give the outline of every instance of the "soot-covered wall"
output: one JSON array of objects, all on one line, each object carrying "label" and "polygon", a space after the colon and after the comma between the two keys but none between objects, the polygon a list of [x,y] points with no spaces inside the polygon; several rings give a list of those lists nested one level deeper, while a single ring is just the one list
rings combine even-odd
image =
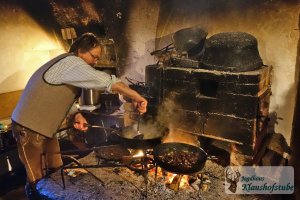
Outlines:
[{"label": "soot-covered wall", "polygon": [[160,13],[157,27],[156,44],[157,49],[163,47],[171,42],[171,37],[174,32],[182,28],[196,26],[200,26],[208,32],[207,38],[217,33],[238,31],[247,32],[251,34],[257,38],[260,55],[264,63],[273,67],[272,88],[270,111],[274,117],[277,113],[277,124],[275,124],[275,131],[284,135],[289,143],[290,139],[295,101],[296,88],[298,81],[297,49],[299,34],[298,26],[300,5],[298,1],[271,1],[267,0],[261,1],[237,1],[239,0],[230,1],[216,0],[218,1],[195,0],[188,0],[184,1],[176,0],[162,1],[160,8]]}]

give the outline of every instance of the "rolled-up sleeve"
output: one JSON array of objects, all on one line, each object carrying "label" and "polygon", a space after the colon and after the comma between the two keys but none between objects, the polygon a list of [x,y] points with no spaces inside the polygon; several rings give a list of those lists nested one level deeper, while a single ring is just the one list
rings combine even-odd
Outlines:
[{"label": "rolled-up sleeve", "polygon": [[112,85],[116,83],[121,81],[122,80],[118,78],[114,75],[111,75],[111,81],[109,85],[107,87],[106,91],[111,92],[109,93],[113,93],[112,89]]},{"label": "rolled-up sleeve", "polygon": [[80,58],[76,56],[68,56],[57,63],[53,66],[46,72],[44,77],[46,81],[52,84],[66,84],[71,85],[82,88],[95,89],[106,91],[112,94],[112,85],[121,80],[113,75],[110,75],[102,71],[97,70],[90,66],[85,61]]}]

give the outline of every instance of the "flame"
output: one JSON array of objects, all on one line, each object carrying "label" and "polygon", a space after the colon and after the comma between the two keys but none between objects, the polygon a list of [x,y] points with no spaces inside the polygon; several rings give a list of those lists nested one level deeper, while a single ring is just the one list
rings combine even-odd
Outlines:
[{"label": "flame", "polygon": [[[182,189],[187,187],[190,185],[189,182],[189,175],[180,175],[176,174],[169,172],[164,171],[159,167],[157,167],[157,174],[158,179],[163,179],[166,185],[167,186],[171,189],[177,191],[180,189]],[[178,183],[173,179],[176,177],[178,181],[180,181],[179,186],[175,183]],[[155,173],[155,168],[154,168],[150,170],[149,173]],[[178,176],[182,176],[180,177]],[[180,180],[178,179],[180,178]],[[174,180],[174,182],[172,181]],[[178,187],[176,187],[177,185]]]},{"label": "flame", "polygon": [[145,155],[143,150],[139,149],[138,150],[134,150],[132,153],[132,157],[136,158],[141,157],[143,157]]},{"label": "flame", "polygon": [[[198,147],[200,146],[200,143],[197,136],[187,133],[180,129],[176,128],[171,124],[169,126],[169,133],[162,139],[162,143],[167,143],[176,142],[183,143],[191,145]],[[180,175],[168,172],[167,171],[165,178],[165,182],[168,187],[173,190],[177,191],[181,188],[185,188],[185,187],[189,186],[189,176],[187,175]],[[163,177],[164,174],[160,172]],[[158,176],[159,172],[159,170],[157,174]]]},{"label": "flame", "polygon": [[169,173],[167,173],[166,179],[166,183],[169,184],[171,184],[173,180],[177,174]]},{"label": "flame", "polygon": [[183,188],[187,186],[189,186],[188,179],[189,181],[189,176],[188,175],[184,175],[181,180],[180,185],[180,186],[178,187]]},{"label": "flame", "polygon": [[174,180],[176,181],[180,181],[179,186],[179,188],[184,188],[188,186],[189,186],[188,179],[189,181],[189,176],[187,175],[180,175],[172,173],[167,173],[166,179],[166,183],[167,185],[172,184],[173,181],[176,176],[177,176],[178,179],[181,179],[179,180]]}]

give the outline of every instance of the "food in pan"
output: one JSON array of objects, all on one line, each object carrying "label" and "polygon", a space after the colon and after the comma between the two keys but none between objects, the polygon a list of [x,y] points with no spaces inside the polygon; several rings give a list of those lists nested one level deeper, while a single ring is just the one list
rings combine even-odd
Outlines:
[{"label": "food in pan", "polygon": [[184,169],[191,169],[198,161],[200,156],[199,152],[194,152],[183,149],[169,148],[159,154],[158,159],[163,163],[177,168]]}]

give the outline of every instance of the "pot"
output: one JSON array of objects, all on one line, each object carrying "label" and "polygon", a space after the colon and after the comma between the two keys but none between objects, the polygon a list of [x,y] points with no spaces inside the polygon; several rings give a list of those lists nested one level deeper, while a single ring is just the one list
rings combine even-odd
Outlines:
[{"label": "pot", "polygon": [[179,53],[184,53],[185,51],[188,55],[188,57],[192,59],[196,57],[202,50],[204,46],[205,41],[207,34],[208,33],[199,27],[192,27],[190,28],[185,28],[177,31],[173,34],[172,38],[175,48]]},{"label": "pot", "polygon": [[257,70],[263,66],[263,62],[258,51],[257,40],[254,36],[248,33],[244,32],[225,32],[216,34],[207,39],[205,43],[205,50],[203,55],[200,61],[199,67],[204,69],[222,71],[237,72],[241,72]]},{"label": "pot", "polygon": [[81,95],[79,99],[79,105],[82,105],[95,106],[100,104],[100,96],[102,92],[99,90],[92,89],[82,88],[81,93]]},{"label": "pot", "polygon": [[163,143],[156,146],[153,151],[154,158],[158,166],[159,166],[163,169],[173,173],[180,174],[192,174],[198,172],[203,168],[208,157],[207,153],[202,149],[202,148],[183,143],[170,142],[172,143]]},{"label": "pot", "polygon": [[140,133],[144,136],[140,138],[135,137],[138,135],[137,128],[137,124],[130,126],[124,127],[120,129],[113,131],[112,132],[117,138],[121,143],[123,145],[128,148],[135,149],[150,149],[161,143],[161,139],[163,136],[167,131],[167,129],[157,124],[147,124],[141,123],[139,129]]}]

